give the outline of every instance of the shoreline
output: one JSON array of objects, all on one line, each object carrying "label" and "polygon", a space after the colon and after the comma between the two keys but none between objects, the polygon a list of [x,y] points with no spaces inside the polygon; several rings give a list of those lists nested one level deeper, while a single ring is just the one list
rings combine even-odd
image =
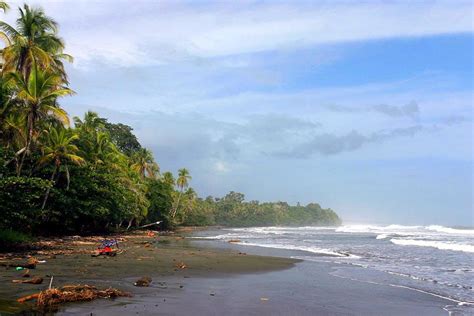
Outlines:
[{"label": "shoreline", "polygon": [[[42,249],[16,253],[6,253],[0,254],[0,262],[16,265],[26,261],[27,256],[33,256],[45,262],[30,270],[31,275],[44,278],[43,284],[37,285],[12,283],[12,279],[21,279],[22,271],[17,271],[13,268],[0,267],[3,271],[0,277],[0,313],[15,313],[30,309],[33,304],[20,304],[15,301],[20,297],[35,293],[47,288],[51,276],[55,276],[53,286],[57,287],[68,284],[87,284],[99,287],[115,287],[136,294],[143,289],[132,285],[140,277],[148,276],[153,279],[152,284],[164,278],[173,278],[178,277],[184,279],[230,276],[235,274],[248,273],[260,273],[290,268],[300,260],[257,256],[235,251],[202,248],[191,245],[189,241],[178,233],[169,235],[157,235],[149,238],[144,232],[127,235],[122,235],[119,240],[119,245],[124,251],[114,257],[101,256],[95,258],[90,256],[103,238],[95,236],[89,237],[71,237],[40,240],[34,244]],[[81,303],[70,303],[61,307],[61,309]],[[180,264],[184,264],[185,268],[180,268]],[[186,233],[190,232],[189,228]]]},{"label": "shoreline", "polygon": [[[113,287],[133,293],[133,297],[112,300],[102,299],[90,302],[65,304],[60,309],[58,315],[82,315],[86,314],[111,315],[135,313],[142,315],[152,315],[158,312],[168,315],[195,314],[217,315],[226,314],[284,315],[291,314],[301,315],[322,314],[343,315],[360,314],[375,315],[383,309],[387,315],[447,315],[446,307],[453,304],[452,300],[414,291],[410,288],[393,287],[388,284],[372,284],[359,280],[344,279],[332,274],[336,270],[345,268],[329,263],[317,263],[289,258],[289,252],[273,249],[265,249],[211,241],[200,241],[178,235],[147,237],[142,234],[126,236],[123,246],[127,251],[112,258],[105,257],[93,258],[87,253],[93,244],[93,237],[66,243],[68,250],[76,250],[65,255],[59,255],[40,266],[34,273],[55,273],[55,286],[70,283],[85,283],[102,287]],[[153,280],[149,288],[133,287],[134,281],[143,276],[150,276]],[[36,289],[48,286],[15,285],[17,295],[29,289],[29,294]],[[0,289],[0,297],[4,298],[6,286],[11,291],[12,285],[3,273]],[[176,269],[176,263],[186,263],[186,269]],[[187,229],[180,232],[187,235],[196,230]],[[16,304],[17,313],[21,307]],[[69,269],[61,270],[65,265]],[[13,271],[5,270],[14,275]],[[5,305],[0,302],[0,308]]]}]

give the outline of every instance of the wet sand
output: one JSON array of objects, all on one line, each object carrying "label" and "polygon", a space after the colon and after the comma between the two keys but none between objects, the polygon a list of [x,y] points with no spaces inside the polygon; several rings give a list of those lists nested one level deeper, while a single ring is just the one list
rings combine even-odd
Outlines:
[{"label": "wet sand", "polygon": [[[112,287],[131,292],[133,295],[142,293],[143,289],[132,285],[135,281],[144,276],[150,276],[153,280],[151,289],[159,287],[163,290],[166,286],[160,285],[161,278],[173,278],[185,280],[198,277],[202,278],[236,274],[279,270],[288,268],[294,265],[298,260],[279,258],[269,258],[245,254],[238,251],[224,250],[216,250],[191,246],[189,241],[179,236],[161,236],[152,238],[144,236],[125,236],[126,241],[119,244],[123,252],[114,257],[101,256],[96,258],[90,256],[101,238],[81,239],[76,239],[66,242],[51,250],[36,252],[32,253],[36,258],[47,262],[38,264],[36,269],[30,270],[31,276],[36,276],[44,278],[43,284],[39,285],[11,283],[12,279],[22,279],[21,275],[25,271],[17,271],[13,268],[0,267],[0,314],[23,312],[32,305],[15,303],[17,298],[38,292],[47,288],[50,280],[50,276],[54,276],[53,286],[57,287],[68,284],[88,284],[103,288]],[[26,261],[23,255],[16,254],[9,258],[4,258],[0,261],[14,264]],[[100,300],[99,305],[107,304],[104,300]],[[183,263],[187,267],[179,268]]]},{"label": "wet sand", "polygon": [[[211,242],[201,242],[172,237],[160,237],[148,246],[142,242],[153,240],[145,237],[129,239],[122,245],[127,251],[113,258],[104,257],[92,258],[87,253],[58,256],[37,267],[36,275],[55,275],[55,286],[73,283],[85,283],[105,287],[112,286],[132,293],[134,297],[111,300],[97,300],[92,302],[67,304],[60,309],[59,315],[224,315],[448,315],[443,308],[452,302],[444,299],[407,289],[391,287],[387,285],[371,284],[338,277],[332,273],[337,267],[329,263],[305,262],[284,258],[288,253],[276,250],[234,246],[230,244],[222,249],[215,249],[216,244]],[[11,279],[20,273],[9,269],[1,272],[0,297],[5,301],[46,288],[48,281],[41,285],[11,284]],[[140,277],[147,275],[154,279],[150,287],[144,288],[133,287],[133,283]],[[17,311],[25,307],[14,304],[8,311]],[[176,263],[186,263],[187,269],[175,268]],[[91,249],[92,245],[80,245],[80,249]],[[257,256],[250,253],[267,255]]]}]

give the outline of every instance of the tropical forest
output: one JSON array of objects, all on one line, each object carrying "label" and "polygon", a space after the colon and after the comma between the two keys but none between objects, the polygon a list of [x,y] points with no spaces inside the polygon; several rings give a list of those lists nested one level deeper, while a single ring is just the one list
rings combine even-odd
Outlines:
[{"label": "tropical forest", "polygon": [[209,197],[201,198],[191,186],[192,178],[190,171],[184,167],[174,172],[160,170],[159,155],[142,146],[130,126],[109,120],[98,113],[90,111],[79,117],[70,117],[62,107],[60,102],[65,98],[73,98],[75,93],[67,72],[68,64],[74,62],[73,56],[67,54],[66,45],[59,33],[58,23],[40,8],[26,5],[12,9],[4,2],[0,2],[1,11],[18,10],[17,23],[9,24],[0,20],[0,35],[4,45],[1,52],[0,99],[0,243],[20,242],[36,236],[76,234],[101,234],[134,229],[139,226],[161,221],[161,229],[172,229],[180,225],[193,226],[221,225],[228,226],[313,225],[336,225],[341,222],[335,212],[314,203],[292,206],[285,202],[269,202],[247,201],[242,193],[232,192],[221,198]]}]

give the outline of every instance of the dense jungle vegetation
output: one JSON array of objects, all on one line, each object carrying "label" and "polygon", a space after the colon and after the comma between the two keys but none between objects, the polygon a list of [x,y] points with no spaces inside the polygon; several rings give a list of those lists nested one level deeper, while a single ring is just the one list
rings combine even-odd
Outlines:
[{"label": "dense jungle vegetation", "polygon": [[[158,220],[163,221],[162,229],[179,225],[217,225],[244,226],[269,225],[335,225],[341,223],[338,217],[331,209],[323,209],[317,204],[291,206],[284,202],[271,203],[245,202],[243,194],[232,192],[222,198],[200,198],[190,186],[191,174],[185,167],[175,174],[161,171],[151,152],[140,144],[131,127],[123,124],[111,122],[93,112],[86,112],[83,117],[70,118],[60,104],[61,100],[74,94],[69,83],[65,63],[73,62],[73,57],[65,53],[65,44],[59,35],[57,23],[40,8],[33,8],[26,5],[18,8],[19,15],[14,26],[0,21],[0,36],[6,44],[1,52],[0,97],[0,240],[23,241],[25,235],[48,235],[100,233],[131,228]],[[6,3],[0,1],[0,9],[4,11],[9,9]]]}]

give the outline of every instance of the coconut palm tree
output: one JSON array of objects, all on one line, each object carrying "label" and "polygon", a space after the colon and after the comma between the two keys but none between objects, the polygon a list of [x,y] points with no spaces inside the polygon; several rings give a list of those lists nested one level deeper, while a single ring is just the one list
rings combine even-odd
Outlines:
[{"label": "coconut palm tree", "polygon": [[180,200],[182,196],[184,188],[188,188],[189,182],[192,178],[189,172],[186,168],[183,168],[178,170],[178,177],[176,181],[176,184],[178,187],[180,189],[175,208],[172,215],[173,219],[175,217],[179,207]]},{"label": "coconut palm tree", "polygon": [[27,129],[26,144],[17,174],[20,175],[25,156],[29,154],[31,144],[36,134],[38,121],[48,119],[53,119],[65,125],[69,124],[69,119],[67,113],[62,109],[58,107],[56,102],[58,97],[74,94],[74,92],[68,88],[61,85],[62,80],[59,75],[52,73],[47,70],[41,70],[34,66],[26,80],[19,74],[15,72],[8,73],[6,77],[7,82],[16,90],[16,98],[22,105],[27,118]]},{"label": "coconut palm tree", "polygon": [[105,130],[105,124],[106,120],[102,118],[101,119],[97,113],[92,111],[89,111],[84,114],[84,119],[82,120],[78,117],[73,117],[75,127],[83,130],[89,133],[92,133],[97,131],[101,131]]},{"label": "coconut palm tree", "polygon": [[176,181],[177,186],[180,188],[181,192],[186,188],[189,186],[189,182],[192,178],[190,175],[189,171],[185,168],[183,168],[178,170],[178,177]]},{"label": "coconut palm tree", "polygon": [[131,156],[132,162],[131,169],[138,173],[143,180],[145,177],[154,178],[159,174],[159,168],[158,164],[154,161],[152,153],[148,149],[143,148],[138,151]]},{"label": "coconut palm tree", "polygon": [[[72,143],[79,137],[76,134],[70,135],[66,129],[60,128],[61,129],[52,128],[46,133],[45,142],[42,149],[42,156],[38,163],[39,166],[43,166],[53,161],[54,165],[50,180],[53,181],[61,166],[64,165],[67,179],[67,188],[69,188],[69,183],[70,179],[68,166],[67,163],[70,162],[77,165],[81,165],[85,163],[85,160],[77,154],[79,150],[77,146]],[[41,210],[43,210],[46,204],[50,191],[51,186],[48,188],[44,198]]]},{"label": "coconut palm tree", "polygon": [[[0,40],[2,40],[5,44],[5,46],[10,46],[11,44],[9,38],[2,32],[0,32]],[[4,13],[8,11],[9,10],[9,6],[6,2],[2,1],[0,1],[0,10],[4,12]],[[3,67],[3,58],[0,56],[0,71]],[[0,50],[0,55],[2,55],[3,55],[3,50],[4,49]]]},{"label": "coconut palm tree", "polygon": [[9,10],[9,6],[6,2],[2,1],[0,1],[0,11],[1,9],[4,13],[5,12]]},{"label": "coconut palm tree", "polygon": [[170,172],[164,172],[162,175],[162,181],[166,184],[172,187],[176,186],[175,185],[175,180],[173,174]]},{"label": "coconut palm tree", "polygon": [[12,26],[0,20],[0,29],[7,38],[11,44],[4,49],[2,54],[4,59],[3,72],[19,71],[26,79],[30,72],[34,65],[38,65],[43,69],[49,67],[58,71],[64,80],[67,81],[62,63],[62,60],[72,60],[72,57],[63,53],[64,45],[63,41],[57,36],[57,24],[54,20],[47,16],[41,8],[31,8],[25,4],[23,8],[19,8],[20,16],[16,22],[16,29]]}]

